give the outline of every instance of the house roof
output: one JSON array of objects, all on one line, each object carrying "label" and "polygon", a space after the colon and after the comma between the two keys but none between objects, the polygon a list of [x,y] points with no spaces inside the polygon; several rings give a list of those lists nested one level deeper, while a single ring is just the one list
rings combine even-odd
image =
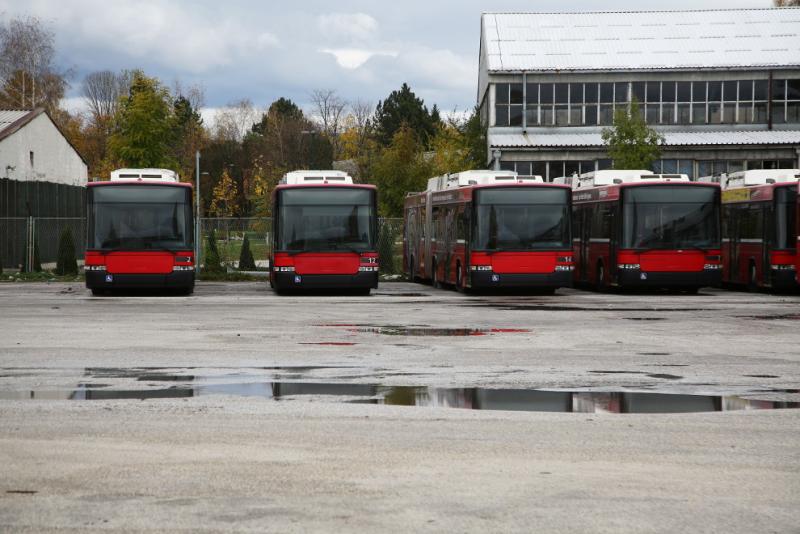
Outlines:
[{"label": "house roof", "polygon": [[666,69],[681,70],[748,68],[800,68],[800,8],[763,8],[718,10],[556,13],[485,13],[482,17],[482,47],[486,57],[485,68],[490,72],[551,71],[625,71]]},{"label": "house roof", "polygon": [[[699,146],[722,145],[800,145],[800,130],[785,130],[773,131],[725,131],[703,132],[668,132],[662,133],[665,139],[664,146]],[[600,133],[509,134],[493,134],[489,133],[489,146],[498,148],[597,147],[604,146]]]}]

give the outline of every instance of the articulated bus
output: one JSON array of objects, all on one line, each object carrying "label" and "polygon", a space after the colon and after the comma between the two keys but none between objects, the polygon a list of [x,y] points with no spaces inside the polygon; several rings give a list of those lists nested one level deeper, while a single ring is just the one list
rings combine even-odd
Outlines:
[{"label": "articulated bus", "polygon": [[299,290],[317,290],[338,289],[368,295],[371,289],[378,287],[377,220],[377,189],[374,185],[354,184],[352,178],[343,172],[327,170],[308,170],[287,173],[272,194],[273,231],[270,264],[270,284],[277,293],[284,293]]},{"label": "articulated bus", "polygon": [[185,294],[192,294],[195,282],[195,261],[193,232],[192,185],[178,182],[178,177],[173,171],[162,169],[122,169],[111,172],[110,181],[87,183],[87,246],[85,261],[86,286],[97,296],[111,290],[124,289],[170,289]]},{"label": "articulated bus", "polygon": [[437,286],[448,283],[457,289],[526,288],[548,291],[570,286],[573,266],[571,248],[570,215],[570,191],[568,186],[543,183],[541,177],[520,177],[514,172],[473,170],[430,179],[426,192],[408,194],[405,201],[404,270],[410,279],[428,281]]},{"label": "articulated bus", "polygon": [[722,238],[723,282],[728,284],[745,285],[751,290],[762,288],[784,290],[797,288],[798,192],[799,169],[778,169],[774,170],[747,170],[719,177],[722,188]]},{"label": "articulated bus", "polygon": [[643,170],[602,170],[560,180],[573,183],[573,209],[574,255],[576,263],[575,282],[592,285],[599,290],[615,287],[654,287],[696,292],[700,287],[721,285],[720,216],[720,187],[716,184],[691,182],[686,175],[659,175]]}]

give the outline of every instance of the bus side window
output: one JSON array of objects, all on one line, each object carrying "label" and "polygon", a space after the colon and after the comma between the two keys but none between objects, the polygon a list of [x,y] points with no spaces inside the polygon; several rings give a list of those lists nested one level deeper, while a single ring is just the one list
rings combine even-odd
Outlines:
[{"label": "bus side window", "polygon": [[463,205],[458,208],[456,223],[456,238],[459,240],[466,240],[466,222],[465,209]]},{"label": "bus side window", "polygon": [[726,205],[722,207],[721,223],[722,235],[723,238],[730,238],[730,224],[731,210],[730,206]]},{"label": "bus side window", "polygon": [[573,207],[571,216],[572,222],[572,229],[573,237],[580,238],[581,234],[582,225],[581,224],[581,208],[577,207]]}]

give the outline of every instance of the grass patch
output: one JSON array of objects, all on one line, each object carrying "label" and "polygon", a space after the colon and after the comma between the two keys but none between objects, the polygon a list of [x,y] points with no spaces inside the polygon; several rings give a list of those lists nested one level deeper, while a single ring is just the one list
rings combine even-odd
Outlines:
[{"label": "grass patch", "polygon": [[55,273],[46,271],[36,272],[24,273],[20,272],[10,273],[3,273],[0,277],[0,283],[29,282],[81,282],[85,281],[85,277],[83,273],[76,275],[56,275]]}]

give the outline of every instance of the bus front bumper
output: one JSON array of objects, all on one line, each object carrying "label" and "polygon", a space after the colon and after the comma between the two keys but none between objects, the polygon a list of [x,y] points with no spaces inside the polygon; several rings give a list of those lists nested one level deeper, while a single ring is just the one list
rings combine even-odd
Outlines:
[{"label": "bus front bumper", "polygon": [[551,273],[520,273],[508,274],[496,273],[489,271],[475,271],[470,274],[470,287],[474,289],[501,288],[549,288],[572,287],[573,271],[555,271]]},{"label": "bus front bumper", "polygon": [[717,269],[689,272],[644,272],[637,269],[626,270],[620,269],[617,275],[617,285],[624,287],[641,288],[685,288],[718,287],[722,285],[722,269]]},{"label": "bus front bumper", "polygon": [[195,271],[178,271],[166,274],[113,274],[102,271],[86,271],[86,288],[91,289],[111,290],[118,289],[140,289],[185,288],[193,287],[195,283]]},{"label": "bus front bumper", "polygon": [[305,274],[301,275],[294,272],[272,272],[272,282],[275,288],[280,290],[301,289],[374,289],[378,287],[378,272],[360,272],[356,274]]},{"label": "bus front bumper", "polygon": [[787,290],[800,288],[796,276],[796,271],[793,269],[771,269],[771,288],[778,290]]}]

